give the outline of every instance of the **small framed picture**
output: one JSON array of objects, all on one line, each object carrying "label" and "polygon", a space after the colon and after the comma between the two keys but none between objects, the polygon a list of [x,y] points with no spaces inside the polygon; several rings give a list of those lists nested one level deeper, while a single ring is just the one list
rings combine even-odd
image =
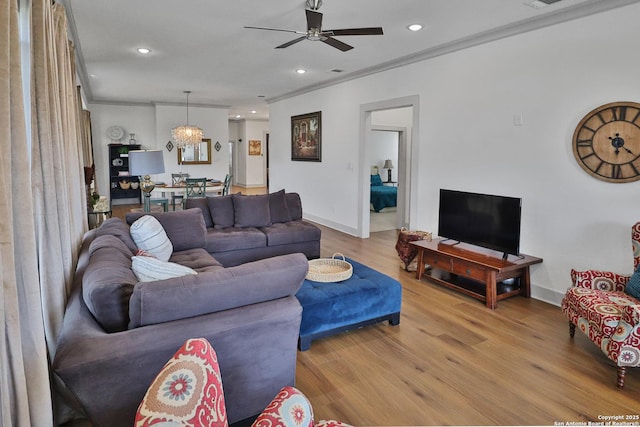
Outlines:
[{"label": "small framed picture", "polygon": [[321,111],[295,116],[291,116],[291,161],[321,161]]},{"label": "small framed picture", "polygon": [[249,140],[248,143],[249,149],[249,153],[247,153],[251,156],[259,156],[262,154],[261,149],[261,141],[259,140]]}]

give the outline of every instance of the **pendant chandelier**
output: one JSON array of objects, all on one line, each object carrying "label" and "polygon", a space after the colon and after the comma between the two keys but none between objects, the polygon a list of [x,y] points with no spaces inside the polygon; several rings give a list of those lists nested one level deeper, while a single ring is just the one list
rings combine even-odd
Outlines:
[{"label": "pendant chandelier", "polygon": [[189,125],[189,119],[188,110],[189,102],[188,102],[190,91],[183,91],[187,96],[187,124],[175,127],[171,131],[171,136],[174,143],[180,148],[187,146],[197,146],[202,142],[203,136],[203,131],[198,127]]}]

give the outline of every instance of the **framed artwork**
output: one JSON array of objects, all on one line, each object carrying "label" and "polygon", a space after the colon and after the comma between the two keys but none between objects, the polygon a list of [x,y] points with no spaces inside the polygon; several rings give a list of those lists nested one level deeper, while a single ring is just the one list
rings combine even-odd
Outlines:
[{"label": "framed artwork", "polygon": [[249,145],[249,155],[252,156],[258,156],[262,154],[261,151],[261,141],[259,140],[250,140],[248,141]]},{"label": "framed artwork", "polygon": [[321,161],[321,111],[291,117],[291,160],[300,161]]},{"label": "framed artwork", "polygon": [[211,164],[211,139],[203,138],[201,144],[193,146],[178,147],[178,164]]}]

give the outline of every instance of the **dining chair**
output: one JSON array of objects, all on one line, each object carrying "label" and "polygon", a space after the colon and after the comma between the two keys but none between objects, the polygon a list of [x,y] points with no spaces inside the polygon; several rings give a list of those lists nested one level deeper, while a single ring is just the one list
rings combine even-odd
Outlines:
[{"label": "dining chair", "polygon": [[222,195],[228,195],[232,178],[232,175],[227,174],[224,181],[224,187],[222,191]]},{"label": "dining chair", "polygon": [[[171,173],[172,181],[172,187],[177,187],[183,184],[190,175],[187,173]],[[183,203],[184,195],[182,192],[178,194],[172,191],[172,207],[175,212],[176,208],[176,200],[179,200],[181,206]]]},{"label": "dining chair", "polygon": [[186,186],[185,189],[185,196],[183,200],[183,209],[184,207],[184,203],[186,203],[186,200],[190,198],[202,198],[206,197],[206,188],[207,178],[186,178],[185,181]]}]

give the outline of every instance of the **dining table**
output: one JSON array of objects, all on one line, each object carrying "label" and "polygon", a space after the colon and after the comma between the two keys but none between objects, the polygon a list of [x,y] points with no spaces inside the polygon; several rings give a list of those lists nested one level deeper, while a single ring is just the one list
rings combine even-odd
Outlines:
[{"label": "dining table", "polygon": [[[167,193],[170,193],[172,196],[177,193],[184,193],[186,190],[186,184],[173,185],[161,183],[156,183],[154,188],[151,192],[152,197],[159,194],[161,198],[165,198]],[[220,195],[224,188],[224,182],[217,180],[208,180],[205,189],[205,194],[209,195]]]}]

